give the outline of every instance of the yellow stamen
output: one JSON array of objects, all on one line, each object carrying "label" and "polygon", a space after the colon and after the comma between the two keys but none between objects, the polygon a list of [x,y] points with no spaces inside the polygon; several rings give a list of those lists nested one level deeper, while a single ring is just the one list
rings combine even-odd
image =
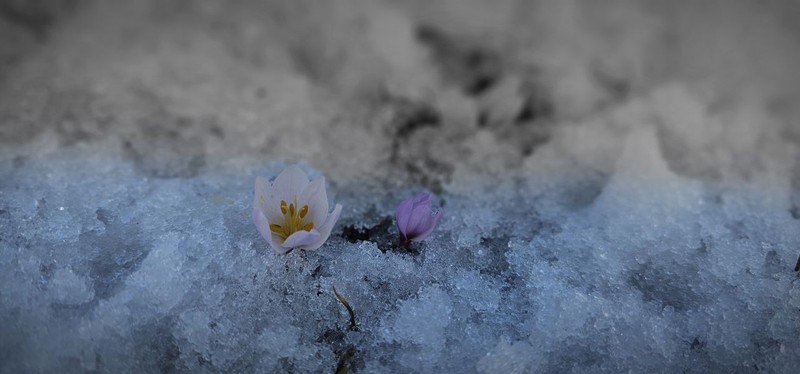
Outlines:
[{"label": "yellow stamen", "polygon": [[301,207],[297,202],[297,197],[295,196],[293,203],[289,204],[284,200],[281,200],[280,207],[283,217],[283,222],[280,224],[272,223],[269,225],[271,232],[277,235],[284,240],[294,233],[301,230],[310,231],[314,228],[313,222],[304,222],[304,218],[307,216],[309,208],[307,204]]}]

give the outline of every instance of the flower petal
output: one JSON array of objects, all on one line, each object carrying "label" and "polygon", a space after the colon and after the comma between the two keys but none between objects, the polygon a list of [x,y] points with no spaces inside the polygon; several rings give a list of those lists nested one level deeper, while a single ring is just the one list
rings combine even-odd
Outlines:
[{"label": "flower petal", "polygon": [[430,205],[416,205],[413,210],[410,217],[407,228],[407,234],[409,239],[428,229],[428,227],[424,225],[429,224],[432,213],[431,210]]},{"label": "flower petal", "polygon": [[282,171],[276,178],[272,185],[272,189],[270,192],[270,198],[268,201],[274,205],[277,203],[279,207],[280,200],[284,200],[288,203],[292,203],[295,197],[299,195],[302,190],[308,185],[309,181],[307,174],[301,169],[295,165],[291,165]]},{"label": "flower petal", "polygon": [[284,242],[284,240],[278,235],[273,233],[271,236],[271,240],[269,241],[271,248],[275,251],[280,254],[284,254],[290,251],[291,251],[292,248],[286,248],[282,246]]},{"label": "flower petal", "polygon": [[270,241],[271,233],[269,226],[269,222],[263,212],[256,207],[254,207],[252,213],[252,220],[258,231],[265,240]]},{"label": "flower petal", "polygon": [[325,177],[320,177],[307,185],[298,198],[298,202],[301,204],[308,204],[309,209],[306,222],[310,221],[314,223],[315,227],[323,224],[328,214],[328,202],[327,193],[325,187]]},{"label": "flower petal", "polygon": [[422,240],[421,234],[428,230],[433,223],[433,216],[429,211],[428,214],[424,215],[413,229],[408,232],[408,240],[417,241]]},{"label": "flower petal", "polygon": [[443,214],[443,209],[439,208],[435,215],[429,217],[426,223],[427,229],[423,231],[416,234],[414,238],[409,238],[409,240],[421,241],[427,238],[435,228]]},{"label": "flower petal", "polygon": [[261,211],[254,207],[252,214],[252,218],[255,225],[258,231],[264,239],[268,241],[272,249],[281,254],[288,252],[290,250],[285,248],[281,247],[282,242],[279,236],[273,234],[269,228],[269,224],[265,215]]},{"label": "flower petal", "polygon": [[296,248],[302,248],[305,246],[317,243],[320,238],[320,233],[316,230],[308,231],[301,230],[291,234],[280,246],[288,250]]},{"label": "flower petal", "polygon": [[426,192],[423,192],[413,197],[414,203],[413,205],[415,209],[418,207],[422,206],[426,206],[430,207],[431,201],[431,194]]},{"label": "flower petal", "polygon": [[396,224],[399,231],[403,238],[406,238],[409,220],[413,211],[414,197],[409,197],[401,202],[398,206],[396,210]]},{"label": "flower petal", "polygon": [[333,227],[337,220],[338,220],[342,210],[342,206],[340,204],[336,204],[333,211],[327,218],[322,226],[318,228],[319,232],[319,238],[318,242],[305,246],[300,247],[306,250],[314,250],[320,247],[329,237]]},{"label": "flower petal", "polygon": [[263,177],[257,177],[255,183],[255,189],[253,206],[265,214],[269,222],[280,222],[283,218],[278,204],[274,203],[270,198],[270,192],[272,189]]}]

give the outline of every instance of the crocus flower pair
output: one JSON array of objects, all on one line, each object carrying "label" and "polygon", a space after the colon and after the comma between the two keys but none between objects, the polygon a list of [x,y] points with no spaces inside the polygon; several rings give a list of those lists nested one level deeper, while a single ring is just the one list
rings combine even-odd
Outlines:
[{"label": "crocus flower pair", "polygon": [[[320,247],[328,238],[334,225],[341,214],[342,206],[337,203],[332,212],[328,212],[328,202],[324,176],[310,182],[306,173],[296,166],[290,166],[277,176],[273,183],[269,184],[261,177],[256,178],[252,219],[258,231],[277,253],[287,253],[294,249],[314,250]],[[442,208],[433,215],[431,209],[431,194],[422,193],[404,200],[396,209],[396,222],[400,235],[401,243],[406,244],[410,241],[419,241],[428,237],[443,214]]]}]

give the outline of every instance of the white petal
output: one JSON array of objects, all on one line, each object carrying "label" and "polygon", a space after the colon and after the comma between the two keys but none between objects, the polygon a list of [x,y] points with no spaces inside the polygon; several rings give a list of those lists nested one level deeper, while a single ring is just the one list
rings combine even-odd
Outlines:
[{"label": "white petal", "polygon": [[325,186],[325,177],[321,177],[308,184],[301,194],[298,200],[300,204],[308,204],[309,208],[308,214],[305,222],[313,222],[315,226],[322,225],[325,219],[328,215],[328,201]]},{"label": "white petal", "polygon": [[327,218],[322,226],[318,228],[320,234],[320,238],[316,243],[306,246],[300,247],[306,250],[314,250],[320,247],[328,238],[334,225],[338,219],[340,215],[342,210],[342,206],[337,203],[333,211]]},{"label": "white petal", "polygon": [[294,233],[287,238],[281,246],[287,249],[287,250],[295,248],[302,248],[309,245],[316,244],[319,240],[320,234],[317,230],[313,230],[307,231],[301,230]]},{"label": "white petal", "polygon": [[261,211],[254,207],[252,214],[253,221],[257,229],[264,239],[268,241],[272,249],[277,252],[281,254],[285,253],[289,251],[289,249],[284,248],[280,245],[283,244],[283,240],[269,229],[269,224],[265,215]]},{"label": "white petal", "polygon": [[283,247],[284,242],[285,242],[281,237],[276,234],[272,234],[270,244],[273,250],[280,254],[284,254],[290,251],[293,248],[287,248]]},{"label": "white petal", "polygon": [[252,220],[258,231],[265,240],[270,241],[271,232],[269,226],[267,219],[263,212],[256,207],[253,208],[252,215]]},{"label": "white petal", "polygon": [[273,203],[277,202],[279,208],[280,201],[283,200],[290,204],[293,202],[294,198],[300,194],[304,188],[308,185],[309,181],[308,177],[304,171],[295,165],[291,165],[285,169],[278,175],[273,183],[269,201]]},{"label": "white petal", "polygon": [[262,177],[257,177],[255,182],[254,207],[258,209],[265,214],[269,221],[274,223],[282,221],[283,217],[280,211],[279,201],[277,204],[270,199],[271,187]]}]

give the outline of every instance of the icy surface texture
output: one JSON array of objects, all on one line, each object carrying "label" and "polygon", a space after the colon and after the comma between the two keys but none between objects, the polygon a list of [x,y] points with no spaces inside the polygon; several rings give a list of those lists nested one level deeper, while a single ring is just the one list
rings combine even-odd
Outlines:
[{"label": "icy surface texture", "polygon": [[[491,1],[8,1],[0,3],[0,372],[335,372],[577,372],[795,372],[800,365],[800,284],[794,268],[800,251],[800,78],[800,30],[790,17],[800,10],[792,1]],[[273,178],[287,165],[297,163],[313,177],[327,176],[329,197],[345,209],[328,242],[317,251],[276,255],[249,221],[255,176]],[[397,203],[421,191],[430,191],[446,213],[429,239],[400,248],[393,217]],[[356,325],[332,292],[334,286],[353,308]]]}]

